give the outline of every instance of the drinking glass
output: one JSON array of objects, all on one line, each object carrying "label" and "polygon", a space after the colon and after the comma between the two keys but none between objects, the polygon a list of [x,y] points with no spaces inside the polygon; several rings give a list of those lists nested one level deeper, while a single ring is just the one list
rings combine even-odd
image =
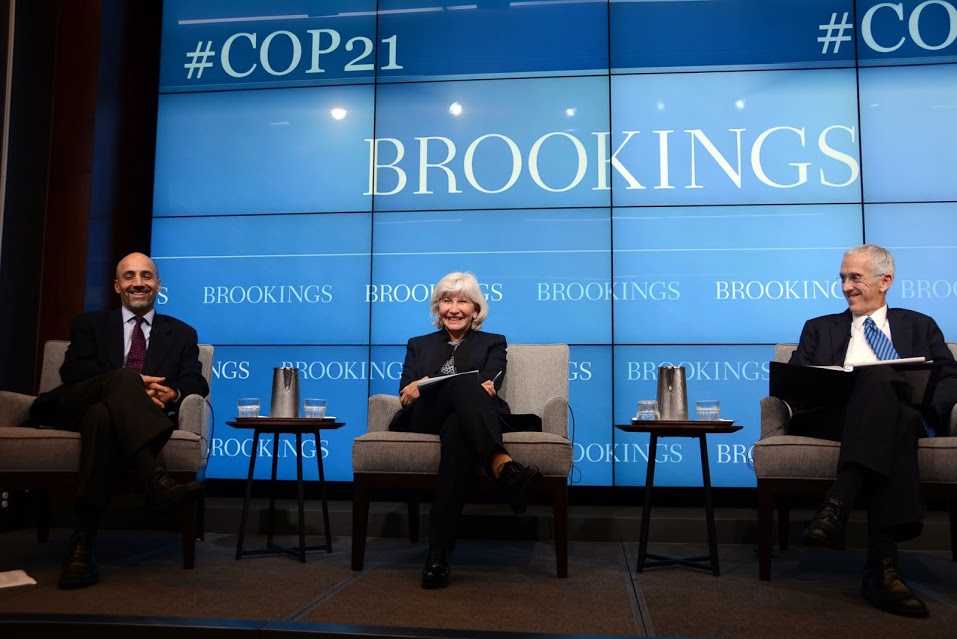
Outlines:
[{"label": "drinking glass", "polygon": [[660,418],[660,414],[658,408],[658,404],[656,400],[642,400],[638,402],[638,410],[636,418],[639,420],[656,420]]},{"label": "drinking glass", "polygon": [[241,418],[255,418],[259,416],[260,406],[260,398],[240,398],[238,401],[238,416]]},{"label": "drinking glass", "polygon": [[320,418],[324,417],[326,410],[326,399],[310,399],[304,399],[304,417],[309,418]]},{"label": "drinking glass", "polygon": [[715,421],[719,420],[720,412],[720,404],[719,400],[698,400],[696,403],[697,418],[701,421]]}]

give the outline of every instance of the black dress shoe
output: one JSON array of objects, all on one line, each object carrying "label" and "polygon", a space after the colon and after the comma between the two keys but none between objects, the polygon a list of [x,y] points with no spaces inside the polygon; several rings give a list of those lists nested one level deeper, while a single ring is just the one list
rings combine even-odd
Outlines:
[{"label": "black dress shoe", "polygon": [[543,476],[536,466],[532,465],[526,466],[514,461],[509,461],[504,464],[497,480],[497,485],[504,495],[514,513],[519,514],[525,512],[529,498],[542,489]]},{"label": "black dress shoe", "polygon": [[448,549],[445,545],[430,544],[428,554],[423,568],[421,572],[422,578],[422,587],[428,589],[435,589],[444,588],[449,585],[450,571],[450,562]]},{"label": "black dress shoe", "polygon": [[64,565],[58,584],[59,589],[77,589],[87,587],[96,584],[99,580],[99,572],[95,556],[93,535],[78,530],[70,538],[70,551]]},{"label": "black dress shoe", "polygon": [[882,557],[873,562],[866,565],[861,587],[861,595],[879,609],[894,614],[911,617],[929,617],[929,611],[924,603],[909,587],[903,580],[898,569],[896,560],[892,557]]},{"label": "black dress shoe", "polygon": [[182,484],[173,479],[164,468],[158,467],[149,480],[145,490],[146,505],[152,510],[160,513],[172,511],[180,505],[201,495],[203,491],[203,485],[194,481]]},{"label": "black dress shoe", "polygon": [[821,546],[841,550],[845,549],[845,531],[850,509],[844,501],[836,498],[829,498],[823,504],[803,532],[802,539],[804,545],[813,546]]}]

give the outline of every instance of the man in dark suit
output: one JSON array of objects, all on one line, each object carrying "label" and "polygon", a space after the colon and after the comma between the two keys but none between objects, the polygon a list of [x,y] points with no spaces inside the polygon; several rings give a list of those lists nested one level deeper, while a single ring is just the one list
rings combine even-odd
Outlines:
[{"label": "man in dark suit", "polygon": [[65,590],[93,585],[100,579],[94,551],[94,539],[118,474],[132,467],[137,476],[148,506],[156,512],[170,511],[199,496],[203,486],[195,482],[181,484],[172,479],[157,458],[173,432],[176,413],[181,400],[189,394],[207,395],[209,390],[199,362],[196,330],[179,320],[155,313],[154,304],[162,283],[153,260],[138,252],[124,257],[117,266],[114,287],[123,304],[120,310],[85,313],[75,318],[71,326],[71,342],[60,370],[62,385],[38,397],[30,408],[32,422],[78,432],[82,435],[75,508],[79,523],[70,541],[70,551],[58,584]]},{"label": "man in dark suit", "polygon": [[957,365],[935,320],[918,312],[886,307],[886,295],[896,273],[892,255],[876,245],[859,245],[846,251],[839,273],[848,308],[845,312],[811,319],[804,325],[799,344],[790,361],[800,365],[857,365],[898,358],[927,357],[941,367],[932,410],[923,415],[911,404],[910,387],[901,374],[886,366],[857,367],[851,392],[845,403],[820,405],[812,396],[792,403],[791,434],[823,438],[841,442],[837,476],[825,500],[803,533],[804,544],[842,549],[849,510],[861,499],[868,507],[868,552],[861,589],[862,595],[879,609],[907,616],[928,616],[928,609],[903,580],[899,571],[896,542],[916,537],[922,529],[917,458],[918,438],[928,436],[928,430],[947,428],[951,410],[957,400]]}]

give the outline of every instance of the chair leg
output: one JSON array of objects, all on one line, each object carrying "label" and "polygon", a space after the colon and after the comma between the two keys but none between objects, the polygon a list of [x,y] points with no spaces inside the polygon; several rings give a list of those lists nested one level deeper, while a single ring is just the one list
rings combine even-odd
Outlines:
[{"label": "chair leg", "polygon": [[196,504],[197,538],[200,542],[205,540],[205,495],[201,495]]},{"label": "chair leg", "polygon": [[36,522],[37,530],[37,539],[38,543],[48,543],[52,505],[52,491],[48,488],[38,488],[31,491]]},{"label": "chair leg", "polygon": [[561,478],[548,488],[551,496],[557,570],[557,577],[563,579],[568,577],[568,492],[565,478]]},{"label": "chair leg", "polygon": [[364,564],[364,560],[369,510],[369,495],[368,488],[361,476],[354,476],[353,489],[352,548],[351,570],[356,571],[362,571]]},{"label": "chair leg", "polygon": [[416,501],[409,501],[407,505],[408,518],[409,538],[411,543],[416,543],[419,541],[420,527],[419,522],[420,516],[419,503]]},{"label": "chair leg", "polygon": [[952,561],[957,561],[957,500],[953,500],[948,503],[949,511],[950,538],[952,557]]},{"label": "chair leg", "polygon": [[193,569],[195,566],[195,552],[197,533],[197,508],[195,504],[185,504],[180,508],[183,561],[183,569]]},{"label": "chair leg", "polygon": [[771,490],[759,479],[757,483],[758,503],[758,543],[759,565],[759,579],[763,581],[771,580],[771,564],[774,500]]},{"label": "chair leg", "polygon": [[778,513],[778,524],[779,528],[778,532],[779,546],[782,551],[785,551],[789,549],[789,533],[790,529],[789,514],[790,509],[785,497],[785,501],[781,502]]}]

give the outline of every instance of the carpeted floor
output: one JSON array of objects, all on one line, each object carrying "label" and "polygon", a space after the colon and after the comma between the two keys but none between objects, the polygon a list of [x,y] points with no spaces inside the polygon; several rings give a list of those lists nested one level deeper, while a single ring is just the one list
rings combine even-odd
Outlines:
[{"label": "carpeted floor", "polygon": [[[637,543],[572,541],[570,548],[568,580],[556,579],[553,545],[535,541],[461,540],[454,555],[451,588],[430,592],[419,588],[418,573],[426,546],[395,538],[373,538],[368,541],[365,571],[349,570],[349,538],[334,538],[334,553],[313,552],[305,564],[284,556],[260,556],[234,560],[236,535],[210,534],[197,547],[197,569],[182,570],[177,537],[167,533],[104,531],[98,546],[103,581],[94,587],[69,593],[55,588],[68,531],[56,530],[50,543],[38,545],[30,529],[0,534],[0,570],[24,569],[39,582],[36,586],[0,590],[0,623],[9,614],[61,615],[70,614],[289,622],[295,624],[338,624],[416,629],[626,636],[774,638],[805,637],[953,637],[957,624],[957,566],[948,553],[929,551],[903,553],[903,571],[920,591],[932,610],[929,620],[911,620],[876,611],[858,596],[863,553],[796,548],[775,557],[773,582],[757,580],[757,561],[750,546],[720,545],[722,576],[682,567],[657,568],[636,574]],[[654,543],[649,550],[666,555],[701,554],[702,547]],[[247,539],[247,549],[263,543],[262,536]]]}]

